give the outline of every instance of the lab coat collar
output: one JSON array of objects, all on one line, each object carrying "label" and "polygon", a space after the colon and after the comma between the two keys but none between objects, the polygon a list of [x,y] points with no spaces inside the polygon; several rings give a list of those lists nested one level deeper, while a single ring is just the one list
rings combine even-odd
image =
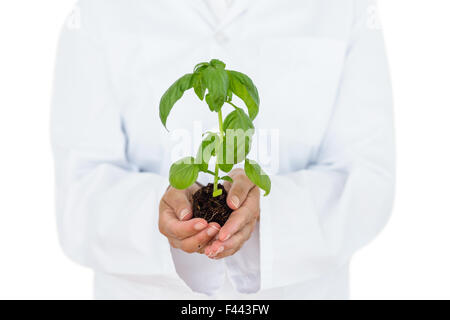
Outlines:
[{"label": "lab coat collar", "polygon": [[190,0],[189,3],[193,8],[204,20],[214,31],[217,31],[223,29],[243,14],[250,8],[250,3],[254,0],[235,0],[232,5],[224,19],[220,22],[218,22],[209,8],[207,4],[204,0]]}]

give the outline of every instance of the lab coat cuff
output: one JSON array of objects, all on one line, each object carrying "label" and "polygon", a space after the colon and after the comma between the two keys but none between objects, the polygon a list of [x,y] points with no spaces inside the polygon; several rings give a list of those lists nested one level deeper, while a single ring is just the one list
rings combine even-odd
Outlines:
[{"label": "lab coat cuff", "polygon": [[259,226],[260,230],[260,257],[261,289],[262,290],[273,287],[273,233],[271,219],[271,213],[272,213],[270,197],[264,197],[261,192],[261,200],[260,205],[261,209],[260,216],[260,222]]}]

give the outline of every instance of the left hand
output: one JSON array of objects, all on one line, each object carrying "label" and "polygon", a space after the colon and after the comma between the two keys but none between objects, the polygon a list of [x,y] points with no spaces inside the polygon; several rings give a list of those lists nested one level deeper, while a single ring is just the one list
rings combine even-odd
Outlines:
[{"label": "left hand", "polygon": [[209,257],[213,259],[220,259],[234,254],[241,249],[243,245],[250,237],[254,230],[256,223],[259,219],[260,213],[260,189],[252,183],[246,175],[243,169],[235,169],[228,175],[233,179],[233,183],[225,182],[224,186],[228,193],[227,199],[227,203],[230,208],[234,210],[225,224],[221,229],[216,239],[209,245],[205,248],[204,253]]}]

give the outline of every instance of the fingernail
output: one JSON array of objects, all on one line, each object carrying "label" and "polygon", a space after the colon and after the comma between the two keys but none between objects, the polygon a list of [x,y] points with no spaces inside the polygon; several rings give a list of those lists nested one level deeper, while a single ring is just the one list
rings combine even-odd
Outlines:
[{"label": "fingernail", "polygon": [[217,230],[218,231],[220,231],[220,228],[216,226],[211,224],[210,227],[211,227]]},{"label": "fingernail", "polygon": [[219,254],[224,251],[224,247],[222,245],[217,251],[209,253],[211,254],[209,255],[208,256],[208,257],[213,258],[214,258]]},{"label": "fingernail", "polygon": [[181,221],[184,220],[185,217],[190,214],[190,210],[188,209],[183,209],[180,214],[180,219]]},{"label": "fingernail", "polygon": [[203,230],[207,225],[205,223],[199,222],[196,225],[195,223],[194,229],[198,231]]},{"label": "fingernail", "polygon": [[239,208],[239,206],[240,202],[238,197],[237,196],[233,196],[232,198],[231,196],[231,200],[232,204],[236,207],[234,208]]},{"label": "fingernail", "polygon": [[231,235],[232,234],[228,234],[225,238],[224,237],[222,241],[224,242],[230,239]]},{"label": "fingernail", "polygon": [[207,231],[208,236],[212,237],[213,236],[218,232],[217,228],[216,228],[212,226],[210,226],[210,227]]}]

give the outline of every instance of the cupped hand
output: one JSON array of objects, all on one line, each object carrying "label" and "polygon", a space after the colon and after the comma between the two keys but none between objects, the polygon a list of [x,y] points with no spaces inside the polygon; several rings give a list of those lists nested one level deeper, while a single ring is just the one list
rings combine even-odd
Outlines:
[{"label": "cupped hand", "polygon": [[230,208],[234,210],[229,219],[221,229],[216,239],[206,246],[204,252],[209,258],[218,259],[233,255],[240,250],[243,245],[251,236],[254,230],[256,223],[259,219],[260,213],[260,189],[254,185],[245,174],[244,170],[240,169],[235,169],[228,175],[233,179],[233,183],[225,182],[224,186],[228,193],[227,199],[227,203]]},{"label": "cupped hand", "polygon": [[185,190],[178,190],[170,186],[160,201],[159,214],[159,229],[162,234],[167,237],[169,242],[172,247],[180,249],[188,253],[204,253],[204,247],[214,239],[220,230],[220,225],[216,223],[208,223],[206,220],[198,218],[192,219],[192,195],[201,187],[194,185]]}]

